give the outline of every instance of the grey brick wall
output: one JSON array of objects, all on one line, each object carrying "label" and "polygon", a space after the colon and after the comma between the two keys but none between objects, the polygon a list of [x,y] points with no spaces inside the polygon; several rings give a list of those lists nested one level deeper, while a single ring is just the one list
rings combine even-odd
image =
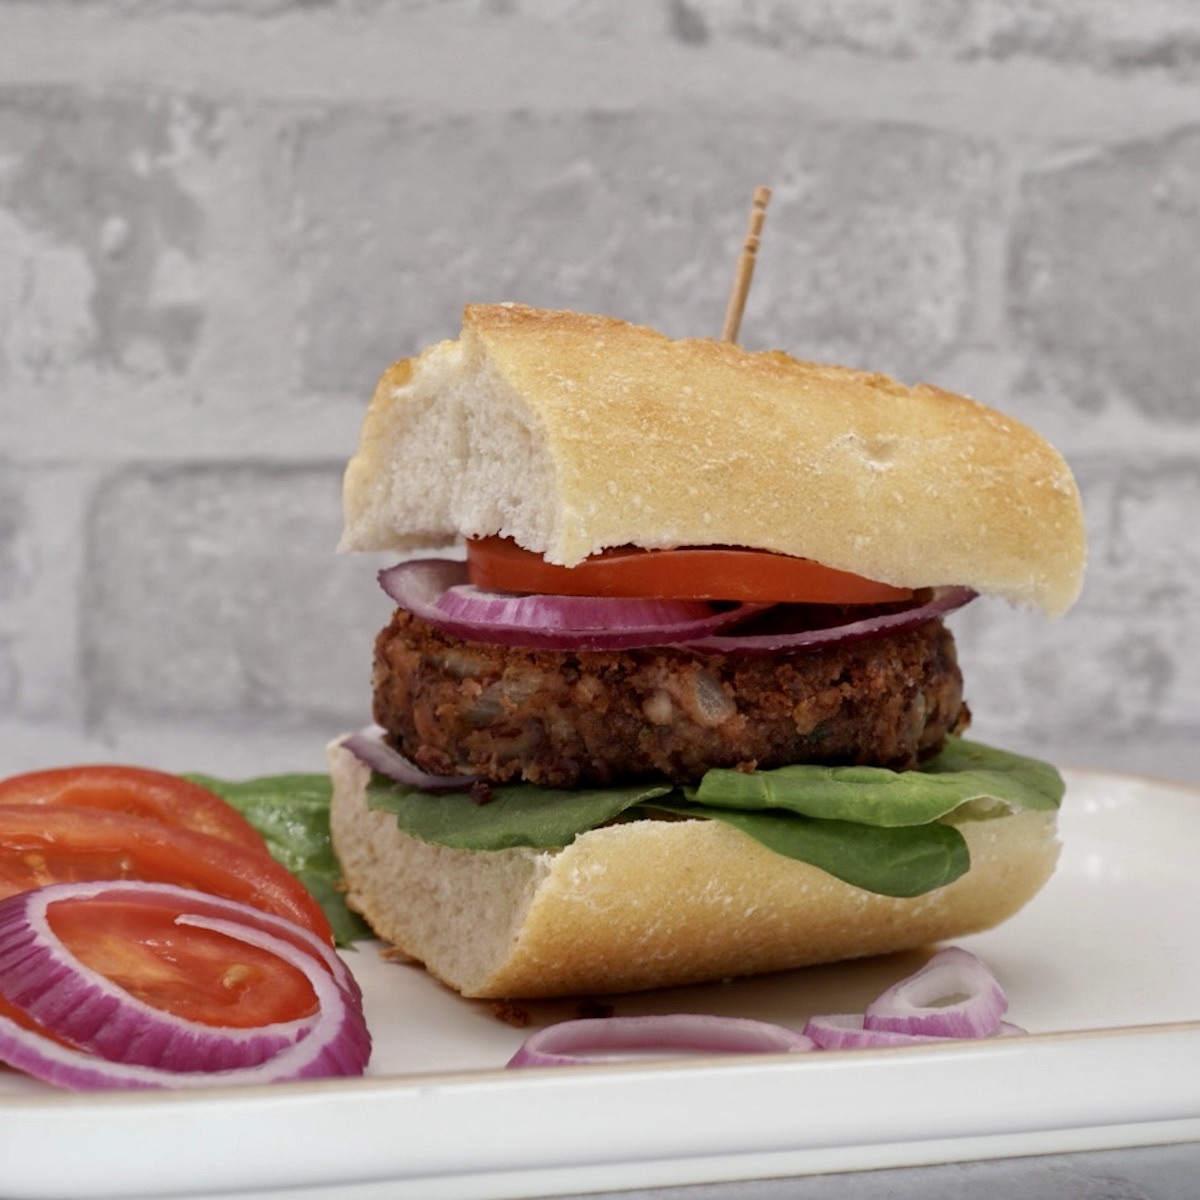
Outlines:
[{"label": "grey brick wall", "polygon": [[240,772],[318,765],[323,739],[366,718],[370,640],[388,608],[371,581],[377,562],[336,557],[338,482],[372,384],[386,363],[455,331],[465,301],[505,299],[607,312],[682,334],[717,334],[750,192],[760,182],[775,189],[743,339],[961,388],[1037,426],[1069,456],[1084,492],[1092,541],[1090,576],[1080,606],[1057,623],[984,601],[956,620],[977,732],[1068,763],[1200,778],[1200,9],[1190,0],[1057,0],[1053,3],[686,0],[0,0],[0,763],[10,769],[88,756]]}]

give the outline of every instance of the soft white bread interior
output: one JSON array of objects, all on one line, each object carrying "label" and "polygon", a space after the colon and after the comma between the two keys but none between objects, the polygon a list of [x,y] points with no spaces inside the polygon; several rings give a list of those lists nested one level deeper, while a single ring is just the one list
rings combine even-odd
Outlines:
[{"label": "soft white bread interior", "polygon": [[509,999],[622,992],[754,974],[916,947],[992,927],[1022,907],[1051,876],[1059,853],[1054,813],[1028,812],[961,823],[973,863],[968,873],[943,889],[909,900],[866,893],[805,864],[783,857],[717,820],[642,820],[587,831],[563,850],[462,851],[416,841],[399,830],[394,815],[369,809],[364,796],[371,771],[336,743],[328,751],[333,784],[331,831],[351,907],[360,912],[378,935],[465,996]]},{"label": "soft white bread interior", "polygon": [[672,340],[650,329],[602,317],[505,305],[467,307],[460,340],[439,343],[388,370],[378,385],[345,477],[343,549],[408,551],[446,546],[463,537],[501,534],[568,567],[609,546],[731,545],[761,548],[817,561],[898,586],[964,585],[1057,614],[1071,605],[1081,589],[1086,544],[1080,498],[1071,473],[1058,453],[1031,429],[976,402],[926,385],[909,388],[881,375],[797,361],[780,352],[749,352],[733,344],[709,340]]}]

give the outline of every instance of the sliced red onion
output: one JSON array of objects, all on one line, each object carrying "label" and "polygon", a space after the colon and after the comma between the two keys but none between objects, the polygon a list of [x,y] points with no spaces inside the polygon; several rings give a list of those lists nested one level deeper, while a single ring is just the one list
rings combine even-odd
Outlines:
[{"label": "sliced red onion", "polygon": [[467,583],[466,564],[451,560],[430,559],[400,563],[379,573],[380,585],[396,604],[445,632],[464,639],[518,647],[576,651],[668,647],[706,654],[768,655],[798,651],[896,633],[950,613],[975,598],[976,592],[964,587],[937,587],[925,600],[823,628],[777,628],[767,632],[737,632],[738,627],[775,606],[745,604],[719,610],[701,602],[610,597],[520,596],[479,591]]},{"label": "sliced red onion", "polygon": [[[921,970],[885,991],[863,1014],[828,1014],[810,1017],[800,1035],[789,1028],[751,1020],[687,1014],[566,1021],[543,1029],[529,1037],[509,1062],[509,1067],[595,1064],[629,1057],[648,1058],[680,1051],[696,1054],[732,1052],[763,1053],[829,1049],[876,1048],[1023,1035],[1027,1030],[999,1019],[1008,1004],[990,972],[976,957],[954,946],[938,952]],[[907,1029],[873,1027],[872,1020],[881,1020],[884,1026],[894,1018],[907,1024]],[[935,1002],[962,994],[967,998],[939,1008]],[[963,1008],[972,1012],[964,1018]]]},{"label": "sliced red onion", "polygon": [[720,654],[769,655],[812,649],[837,643],[847,643],[900,632],[948,614],[974,599],[978,594],[966,587],[935,588],[928,599],[906,608],[879,613],[838,625],[813,629],[779,629],[764,633],[720,633],[676,642],[680,648],[699,653]]},{"label": "sliced red onion", "polygon": [[434,775],[424,771],[383,740],[384,731],[380,727],[372,726],[343,738],[340,744],[373,771],[392,780],[421,791],[429,792],[460,791],[467,790],[484,777],[468,775],[444,776]]},{"label": "sliced red onion", "polygon": [[438,598],[437,607],[447,618],[498,629],[562,631],[569,634],[602,632],[615,629],[657,628],[708,622],[713,615],[713,606],[706,601],[645,597],[594,597],[590,596],[522,594],[482,590],[470,583],[452,586]]},{"label": "sliced red onion", "polygon": [[1023,1027],[1007,1021],[1001,1021],[995,1031],[989,1037],[1027,1036],[1029,1031]]},{"label": "sliced red onion", "polygon": [[866,1008],[863,1027],[871,1031],[944,1037],[978,1037],[990,1035],[999,1025],[1007,1009],[1007,999],[996,977],[976,956],[958,947],[949,947],[938,952],[917,972],[889,988]]},{"label": "sliced red onion", "polygon": [[[358,988],[346,968],[320,940],[286,921],[241,904],[166,884],[100,882],[52,885],[0,901],[0,993],[11,1009],[24,1015],[38,1030],[0,1015],[0,1060],[52,1084],[72,1089],[189,1087],[256,1083],[363,1073],[371,1051]],[[248,1029],[213,1026],[177,1017],[136,999],[110,980],[79,962],[53,931],[46,912],[56,901],[88,899],[105,896],[180,908],[177,923],[208,930],[269,952],[301,973],[312,988],[318,1005],[312,1017]]]},{"label": "sliced red onion", "polygon": [[950,1039],[865,1030],[863,1024],[864,1018],[862,1013],[843,1013],[839,1014],[824,1014],[811,1017],[805,1022],[804,1033],[821,1049],[876,1048]]},{"label": "sliced red onion", "polygon": [[[23,894],[28,902],[38,901],[31,915],[44,925],[46,907],[59,899],[87,900],[98,897],[115,900],[130,900],[181,913],[180,923],[188,923],[187,913],[220,917],[243,917],[251,915],[258,926],[318,958],[343,990],[356,1001],[362,1000],[361,988],[345,963],[326,941],[293,920],[208,893],[167,883],[154,883],[131,880],[104,880],[52,885]],[[0,974],[0,993],[7,991]],[[53,943],[58,941],[51,931],[50,936]],[[5,904],[0,904],[0,912],[6,911]]]},{"label": "sliced red onion", "polygon": [[669,1014],[644,1016],[578,1019],[551,1025],[528,1037],[507,1065],[513,1067],[588,1065],[632,1058],[645,1059],[683,1051],[692,1055],[794,1053],[814,1049],[813,1040],[785,1027],[749,1019],[697,1014]]},{"label": "sliced red onion", "polygon": [[612,597],[581,597],[482,593],[468,584],[466,564],[438,559],[404,562],[380,572],[379,581],[385,592],[401,607],[447,633],[467,640],[534,649],[589,651],[670,645],[686,639],[701,638],[729,628],[759,611],[762,606],[740,605],[720,610],[704,602]]},{"label": "sliced red onion", "polygon": [[[909,1034],[887,1030],[865,1028],[863,1014],[827,1014],[808,1018],[803,1031],[820,1049],[843,1049],[882,1048],[909,1045],[972,1040],[967,1036],[937,1036],[929,1034]],[[1023,1028],[1002,1021],[989,1033],[980,1037],[1012,1036],[1027,1033]]]}]

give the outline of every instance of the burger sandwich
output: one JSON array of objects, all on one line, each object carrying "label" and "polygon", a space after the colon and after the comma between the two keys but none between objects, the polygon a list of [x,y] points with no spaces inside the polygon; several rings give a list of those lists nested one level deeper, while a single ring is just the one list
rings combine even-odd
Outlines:
[{"label": "burger sandwich", "polygon": [[965,739],[969,716],[948,615],[982,592],[1055,615],[1071,606],[1081,587],[1086,545],[1078,490],[1062,458],[1031,429],[957,394],[712,340],[677,340],[615,319],[508,305],[467,307],[462,333],[388,369],[373,396],[344,483],[344,550],[396,552],[401,561],[379,574],[396,612],[375,643],[373,729],[331,745],[332,830],[349,900],[382,939],[466,996],[513,998],[626,991],[725,978],[910,948],[988,928],[1023,907],[1054,871],[1062,780],[1051,766]]}]

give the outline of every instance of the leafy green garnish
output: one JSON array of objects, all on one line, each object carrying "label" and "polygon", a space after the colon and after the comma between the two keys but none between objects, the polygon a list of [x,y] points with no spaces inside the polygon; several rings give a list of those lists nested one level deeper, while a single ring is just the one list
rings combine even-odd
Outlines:
[{"label": "leafy green garnish", "polygon": [[366,802],[371,809],[394,813],[403,831],[419,840],[467,850],[496,850],[520,846],[553,850],[567,845],[580,833],[609,822],[635,806],[673,793],[671,784],[645,784],[622,787],[568,790],[522,785],[493,787],[490,798],[481,804],[468,793],[453,793],[431,796],[373,775]]},{"label": "leafy green garnish", "polygon": [[486,851],[518,846],[546,849],[566,846],[580,834],[612,820],[646,818],[655,810],[693,817],[721,820],[742,830],[774,851],[811,864],[863,889],[885,895],[916,896],[950,883],[970,868],[966,843],[951,820],[979,819],[1016,809],[1053,810],[1063,797],[1063,780],[1050,765],[976,743],[950,738],[943,751],[912,772],[896,772],[882,768],[799,766],[760,772],[710,771],[696,788],[678,789],[666,784],[563,791],[527,785],[497,786],[489,803],[480,804],[465,793],[432,796],[375,776],[368,790],[368,806],[395,814],[401,830],[421,840],[468,850]]},{"label": "leafy green garnish", "polygon": [[789,813],[749,812],[685,805],[662,806],[668,811],[680,815],[717,819],[743,831],[777,853],[815,866],[847,883],[881,895],[911,897],[953,882],[970,868],[969,852],[963,835],[952,825],[939,823],[902,827],[882,827],[838,820],[814,819]]},{"label": "leafy green garnish", "polygon": [[899,772],[877,767],[832,767],[800,765],[759,772],[712,769],[688,795],[695,803],[710,807],[754,811],[781,809],[804,816],[886,827],[923,825],[936,820],[971,802],[998,802],[1008,807],[1043,810],[1057,808],[1064,790],[1060,775],[1048,764],[961,739],[949,739],[945,748],[916,771]]},{"label": "leafy green garnish", "polygon": [[329,776],[318,774],[289,774],[233,782],[195,773],[187,777],[217,794],[244,816],[263,837],[273,857],[301,880],[324,910],[339,946],[372,936],[363,920],[347,908],[339,888],[340,870],[331,844],[329,815],[332,787]]},{"label": "leafy green garnish", "polygon": [[974,786],[979,787],[981,800],[991,797],[1004,801],[1013,807],[1039,811],[1051,811],[1059,809],[1065,790],[1064,780],[1055,767],[1045,762],[964,739],[951,737],[947,739],[944,749],[922,767],[922,773],[929,776],[970,775]]}]

